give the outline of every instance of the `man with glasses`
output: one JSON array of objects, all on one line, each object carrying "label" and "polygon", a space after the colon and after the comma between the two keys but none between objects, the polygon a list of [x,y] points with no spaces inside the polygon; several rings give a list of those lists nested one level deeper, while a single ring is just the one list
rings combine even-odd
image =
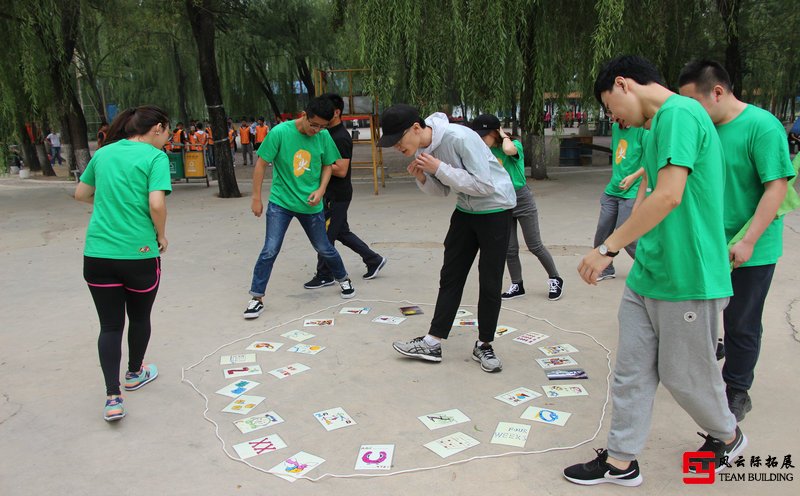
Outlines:
[{"label": "man with glasses", "polygon": [[251,299],[243,315],[247,320],[259,317],[264,308],[263,299],[273,266],[292,218],[297,218],[314,248],[323,259],[340,285],[342,298],[353,298],[355,292],[339,254],[327,238],[323,208],[321,202],[331,176],[331,165],[341,158],[339,153],[326,127],[334,115],[334,106],[330,100],[318,97],[311,100],[300,118],[280,123],[269,133],[257,153],[258,157],[254,168],[251,210],[257,218],[262,216],[264,207],[261,197],[261,188],[268,161],[274,164],[273,180],[267,209],[266,240],[254,268],[250,291]]}]

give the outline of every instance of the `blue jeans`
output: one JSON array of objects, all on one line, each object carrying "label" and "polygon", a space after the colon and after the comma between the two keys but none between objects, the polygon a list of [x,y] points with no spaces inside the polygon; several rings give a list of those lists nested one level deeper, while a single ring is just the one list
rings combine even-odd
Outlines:
[{"label": "blue jeans", "polygon": [[292,218],[298,219],[314,249],[325,261],[337,281],[344,281],[348,276],[342,260],[338,252],[328,239],[325,227],[325,217],[322,211],[315,214],[301,214],[281,207],[269,201],[267,208],[266,217],[266,232],[265,243],[254,268],[250,292],[251,296],[260,297],[264,296],[274,263],[280,250],[287,230]]}]

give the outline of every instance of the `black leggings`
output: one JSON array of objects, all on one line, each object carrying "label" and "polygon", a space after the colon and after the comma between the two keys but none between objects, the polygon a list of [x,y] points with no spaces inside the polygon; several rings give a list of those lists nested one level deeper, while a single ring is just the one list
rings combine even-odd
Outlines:
[{"label": "black leggings", "polygon": [[120,395],[120,384],[119,380],[122,342],[126,310],[129,319],[128,340],[129,357],[128,370],[137,373],[141,368],[151,332],[150,314],[160,282],[160,257],[137,260],[123,260],[89,257],[84,256],[84,276],[94,301],[100,321],[100,334],[98,340],[98,348],[101,366],[105,380],[107,395]]}]

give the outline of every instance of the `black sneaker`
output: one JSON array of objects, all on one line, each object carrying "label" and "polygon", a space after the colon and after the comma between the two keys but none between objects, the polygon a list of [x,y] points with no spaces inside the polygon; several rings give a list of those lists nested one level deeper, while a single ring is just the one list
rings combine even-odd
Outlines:
[{"label": "black sneaker", "polygon": [[719,361],[725,358],[725,351],[724,342],[722,338],[719,338],[718,341],[716,351],[716,357],[717,361]]},{"label": "black sneaker", "polygon": [[512,283],[507,291],[507,292],[501,294],[501,298],[505,300],[511,299],[523,296],[525,292],[522,280],[518,283]]},{"label": "black sneaker", "polygon": [[621,470],[607,463],[608,453],[606,449],[595,449],[598,456],[593,460],[586,463],[573,465],[565,469],[563,473],[565,478],[571,482],[582,485],[595,485],[603,483],[609,483],[631,487],[639,486],[643,481],[639,471],[638,462],[635,460],[631,461],[629,466],[626,470]]},{"label": "black sneaker", "polygon": [[372,266],[368,265],[367,268],[367,272],[361,276],[363,279],[367,280],[375,278],[383,267],[387,264],[387,258],[382,258],[380,263]]},{"label": "black sneaker", "polygon": [[550,301],[555,301],[561,298],[563,291],[563,278],[558,277],[548,279],[549,292],[548,297]]},{"label": "black sneaker", "polygon": [[752,403],[747,391],[730,388],[726,388],[726,394],[729,408],[736,418],[737,422],[741,422],[745,417],[748,412],[752,410]]},{"label": "black sneaker", "polygon": [[259,317],[264,310],[264,306],[262,301],[253,297],[250,301],[246,309],[243,314],[244,319],[254,319]]},{"label": "black sneaker", "polygon": [[435,362],[442,362],[442,356],[441,345],[431,346],[424,341],[424,335],[405,342],[401,341],[397,341],[393,343],[393,348],[398,352],[405,356]]},{"label": "black sneaker", "polygon": [[697,433],[707,441],[696,451],[701,452],[710,452],[714,453],[713,459],[703,457],[693,458],[689,459],[690,464],[689,468],[690,472],[695,473],[698,464],[706,471],[711,463],[715,463],[715,473],[719,473],[730,465],[730,464],[744,449],[747,445],[747,439],[737,425],[735,438],[731,443],[726,444],[721,440],[706,434]]},{"label": "black sneaker", "polygon": [[355,297],[355,290],[352,285],[350,278],[340,281],[341,293],[341,297],[345,299],[349,299]]},{"label": "black sneaker", "polygon": [[316,289],[324,287],[333,285],[335,282],[333,278],[324,277],[324,276],[315,275],[310,281],[307,282],[302,286],[306,289]]}]

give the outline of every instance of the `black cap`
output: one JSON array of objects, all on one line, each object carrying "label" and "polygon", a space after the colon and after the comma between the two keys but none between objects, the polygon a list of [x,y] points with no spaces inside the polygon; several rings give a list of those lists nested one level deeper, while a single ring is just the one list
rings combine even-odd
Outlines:
[{"label": "black cap", "polygon": [[500,121],[496,116],[489,114],[483,114],[474,119],[472,123],[471,128],[477,132],[482,137],[490,133],[491,131],[500,129]]},{"label": "black cap", "polygon": [[411,127],[414,123],[421,121],[418,110],[410,105],[402,104],[396,104],[385,110],[381,117],[381,123],[383,134],[378,142],[378,146],[385,148],[394,146],[400,139],[405,131]]}]

